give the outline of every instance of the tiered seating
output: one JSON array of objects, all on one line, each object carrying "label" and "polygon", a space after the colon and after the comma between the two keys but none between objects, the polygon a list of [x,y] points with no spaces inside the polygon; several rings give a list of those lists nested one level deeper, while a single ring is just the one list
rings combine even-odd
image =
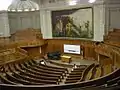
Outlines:
[{"label": "tiered seating", "polygon": [[[67,68],[60,68],[46,65],[42,64],[36,65],[38,64],[33,61],[35,60],[31,60],[28,62],[30,65],[34,65],[32,66],[38,68],[45,70],[49,71],[47,70],[56,72],[61,73],[61,72],[64,73],[68,73],[68,72]],[[28,64],[27,63],[27,65],[28,65]]]},{"label": "tiered seating", "polygon": [[98,65],[96,65],[93,71],[93,79],[98,78],[102,76],[103,76],[103,70],[102,66]]},{"label": "tiered seating", "polygon": [[14,65],[15,64],[8,64],[10,72],[16,71]]},{"label": "tiered seating", "polygon": [[[26,80],[30,82],[32,82],[36,84],[56,84],[56,81],[51,80],[53,81],[45,80],[41,79],[29,76],[19,73],[15,72],[14,71],[13,76],[17,78]],[[26,73],[27,73],[27,72],[26,71]]]},{"label": "tiered seating", "polygon": [[[28,56],[26,51],[20,48],[10,48],[12,49],[7,49],[0,51],[0,65],[2,65],[16,61],[23,60],[21,59],[26,59]],[[4,67],[7,68],[7,66]]]},{"label": "tiered seating", "polygon": [[84,71],[87,66],[88,65],[81,65],[77,68],[73,68],[72,70],[67,77],[65,83],[74,83],[80,80],[82,76],[83,71]]},{"label": "tiered seating", "polygon": [[12,75],[12,73],[6,73],[6,78],[10,80],[11,81],[16,81],[16,83],[18,83],[28,85],[30,83],[28,81],[23,78],[18,78]]},{"label": "tiered seating", "polygon": [[80,80],[78,81],[81,81],[90,80],[92,76],[92,70],[95,66],[95,64],[92,64],[90,65],[86,68],[85,69]]},{"label": "tiered seating", "polygon": [[113,71],[112,66],[111,64],[107,65],[104,65],[103,68],[103,74],[106,75],[112,72]]},{"label": "tiered seating", "polygon": [[49,76],[53,77],[51,76],[55,77],[59,77],[60,79],[60,75],[49,74],[43,73],[36,71],[33,70],[25,67],[23,64],[19,64],[21,65],[21,69],[25,70],[25,71],[39,75]]},{"label": "tiered seating", "polygon": [[9,80],[5,77],[5,75],[0,74],[0,79],[2,83],[11,84],[16,85],[16,83]]},{"label": "tiered seating", "polygon": [[92,66],[90,70],[89,68],[89,70],[86,74],[85,76],[84,74],[84,81],[90,80],[93,79],[100,78],[101,76],[110,74],[112,71],[112,66],[110,65],[106,65],[102,66],[98,64],[93,66]]},{"label": "tiered seating", "polygon": [[10,71],[9,66],[9,64],[4,64],[6,65],[2,65],[0,69],[0,72],[9,72]]},{"label": "tiered seating", "polygon": [[59,83],[61,80],[66,74],[68,72],[67,69],[63,68],[61,68],[45,65],[39,64],[34,61],[35,60],[29,60],[31,61],[19,62],[8,64],[1,66],[1,70],[4,75],[2,75],[0,76],[2,79],[1,81],[4,83],[18,84],[33,85],[50,84],[59,84]]},{"label": "tiered seating", "polygon": [[102,76],[102,69],[100,65],[94,65],[94,67],[90,69],[87,75],[86,76],[85,80],[89,80],[97,78]]},{"label": "tiered seating", "polygon": [[52,80],[58,82],[56,81],[60,81],[60,79],[53,77],[49,77],[38,75],[27,72],[23,70],[19,69],[20,73],[19,71],[20,75],[30,76],[28,77],[34,77],[39,79],[48,80]]},{"label": "tiered seating", "polygon": [[107,83],[108,87],[109,85],[113,85],[119,83],[120,79],[120,76],[117,77],[111,80],[107,81],[106,85]]},{"label": "tiered seating", "polygon": [[72,65],[60,63],[50,60],[49,59],[50,64],[51,64],[61,67],[72,68],[74,66]]},{"label": "tiered seating", "polygon": [[95,66],[89,70],[84,80],[84,81],[91,80],[93,78],[93,74],[94,68]]},{"label": "tiered seating", "polygon": [[[38,75],[46,77],[52,77],[52,78],[50,79],[55,78],[59,79],[54,82],[54,80],[54,79],[50,81],[53,81],[53,83],[54,83],[58,84],[58,80],[62,77],[60,75],[52,74],[53,73],[50,74],[42,72],[37,71],[30,69],[29,69],[22,64],[21,65],[21,69],[25,70],[27,74],[28,72],[34,74],[38,76]],[[48,79],[49,79],[50,78],[48,78]],[[43,78],[43,80],[44,80],[44,79]]]},{"label": "tiered seating", "polygon": [[[7,66],[7,69],[2,72],[1,71],[0,78],[2,83],[11,84],[21,86],[21,84],[24,88],[24,85],[41,85],[47,84],[49,86],[48,84],[59,84],[59,83],[61,80],[63,76],[64,78],[67,73],[64,70],[67,70],[63,68],[60,70],[57,71],[57,70],[59,68],[57,67],[56,67],[52,69],[56,70],[55,72],[58,72],[58,74],[59,76],[59,73],[65,73],[64,74],[61,78],[59,77],[58,77],[56,73],[50,73],[54,75],[53,76],[49,75],[42,74],[42,72],[40,71],[34,70],[31,68],[35,68],[47,70],[53,71],[49,68],[49,70],[48,67],[52,67],[51,68],[54,66],[42,65],[33,61],[24,61],[26,62],[21,61],[23,62],[19,62],[8,64],[7,63],[4,67],[0,67],[3,68],[6,66]],[[65,84],[66,83],[73,83],[77,82],[77,83],[73,85],[76,85],[80,87],[83,87],[88,88],[88,85],[90,88],[94,88],[96,87],[101,88],[99,87],[105,88],[107,84],[107,88],[108,87],[112,85],[115,85],[120,84],[120,69],[117,70],[111,73],[109,73],[102,77],[100,76],[104,75],[102,71],[104,71],[107,69],[103,70],[101,70],[105,68],[103,68],[99,65],[98,65],[93,64],[89,66],[83,65],[82,65],[76,68],[72,68],[74,69],[70,72],[72,73],[68,73],[69,75],[67,76]],[[64,86],[60,86],[63,87],[67,87],[67,84]],[[90,75],[91,78],[87,78],[90,77],[87,75]],[[56,88],[59,88],[57,85]],[[90,73],[91,73],[93,74],[89,74]],[[45,68],[46,66],[47,68]],[[35,87],[37,86],[33,86]],[[92,79],[94,80],[91,80]],[[81,82],[82,81],[84,82]],[[79,83],[80,82],[82,83]]]}]

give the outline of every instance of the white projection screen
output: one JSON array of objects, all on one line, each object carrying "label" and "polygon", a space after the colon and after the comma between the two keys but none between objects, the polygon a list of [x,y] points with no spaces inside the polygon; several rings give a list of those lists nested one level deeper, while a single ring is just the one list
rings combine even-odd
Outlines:
[{"label": "white projection screen", "polygon": [[64,44],[64,53],[79,54],[80,54],[80,45],[76,45]]}]

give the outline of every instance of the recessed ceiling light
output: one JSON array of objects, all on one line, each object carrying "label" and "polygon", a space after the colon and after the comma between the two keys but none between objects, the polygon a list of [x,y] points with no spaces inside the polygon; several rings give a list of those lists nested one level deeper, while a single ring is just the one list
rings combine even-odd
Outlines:
[{"label": "recessed ceiling light", "polygon": [[24,11],[29,11],[29,9],[24,9]]},{"label": "recessed ceiling light", "polygon": [[16,10],[19,12],[22,12],[22,10],[20,9]]},{"label": "recessed ceiling light", "polygon": [[90,0],[87,2],[92,3],[93,3],[97,0]]},{"label": "recessed ceiling light", "polygon": [[35,11],[35,9],[31,9],[31,11]]},{"label": "recessed ceiling light", "polygon": [[15,12],[17,10],[13,9],[11,11]]},{"label": "recessed ceiling light", "polygon": [[11,11],[9,8],[8,11]]},{"label": "recessed ceiling light", "polygon": [[69,0],[68,4],[71,5],[76,5],[77,4],[77,0]]}]

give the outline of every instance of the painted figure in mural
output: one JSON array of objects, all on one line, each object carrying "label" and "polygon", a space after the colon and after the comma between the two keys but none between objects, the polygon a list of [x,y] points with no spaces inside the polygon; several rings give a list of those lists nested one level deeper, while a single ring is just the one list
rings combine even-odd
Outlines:
[{"label": "painted figure in mural", "polygon": [[57,30],[57,35],[60,36],[64,36],[63,25],[62,19],[60,17],[57,21],[55,28],[56,32]]},{"label": "painted figure in mural", "polygon": [[86,27],[88,37],[90,37],[90,31],[89,27],[90,23],[88,20],[85,24],[85,29]]},{"label": "painted figure in mural", "polygon": [[68,18],[68,23],[66,25],[66,32],[67,36],[72,36],[72,32],[71,34],[73,26],[72,24],[72,20],[69,16]]},{"label": "painted figure in mural", "polygon": [[79,23],[79,32],[81,35],[82,29],[82,27]]}]

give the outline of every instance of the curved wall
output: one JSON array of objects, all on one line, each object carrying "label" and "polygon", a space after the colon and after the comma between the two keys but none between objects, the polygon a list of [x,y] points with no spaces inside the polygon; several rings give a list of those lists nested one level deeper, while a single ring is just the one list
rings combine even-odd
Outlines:
[{"label": "curved wall", "polygon": [[79,54],[81,55],[76,55],[79,56],[83,56],[84,59],[92,60],[96,60],[97,61],[101,64],[103,65],[108,64],[112,64],[113,66],[113,68],[120,67],[120,59],[119,61],[120,55],[120,48],[109,44],[107,43],[99,43],[97,46],[96,43],[97,42],[85,40],[81,40],[67,39],[47,39],[48,44],[46,49],[45,53],[50,52],[57,51],[61,51],[61,53],[64,53],[63,48],[64,44],[67,44],[80,45],[83,52],[83,55]]},{"label": "curved wall", "polygon": [[18,30],[23,30],[27,28],[41,29],[40,28],[40,15],[39,11],[33,11],[29,12],[8,12],[9,23],[10,29],[10,33],[12,34],[16,32]]}]

